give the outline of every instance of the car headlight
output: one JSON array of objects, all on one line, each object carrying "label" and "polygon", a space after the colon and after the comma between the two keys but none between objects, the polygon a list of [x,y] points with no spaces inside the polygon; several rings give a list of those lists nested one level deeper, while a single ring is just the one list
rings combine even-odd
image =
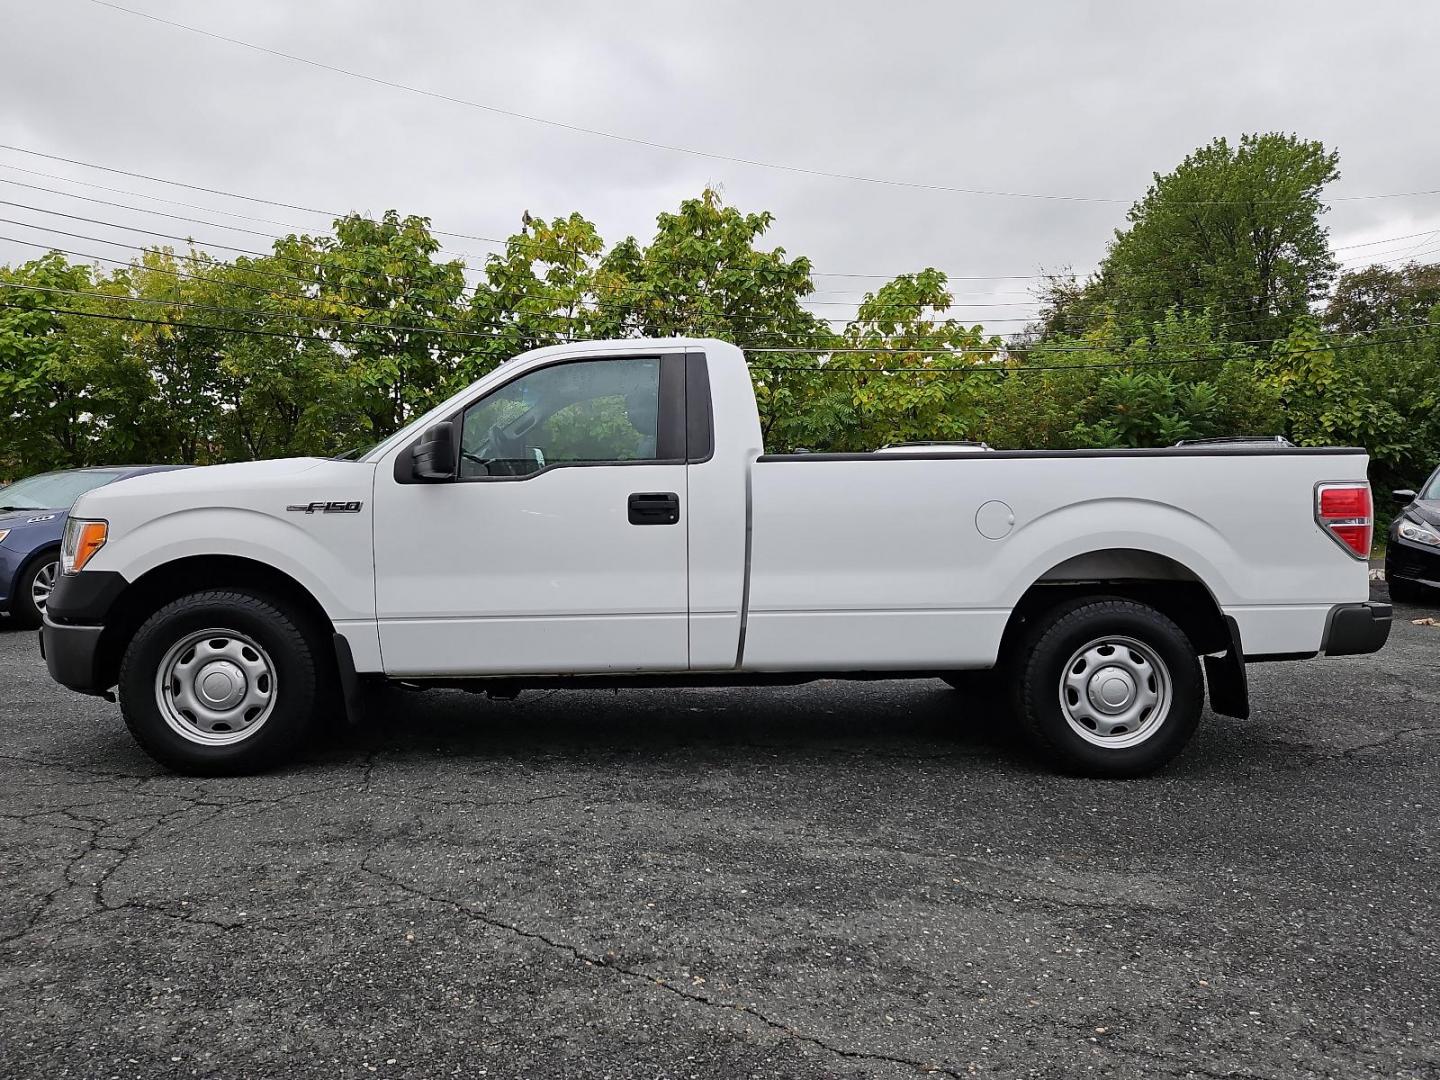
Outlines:
[{"label": "car headlight", "polygon": [[103,520],[90,520],[71,518],[67,521],[62,543],[61,554],[61,566],[63,575],[72,575],[79,572],[104,545],[108,536],[108,523]]},{"label": "car headlight", "polygon": [[1430,526],[1407,514],[1400,517],[1397,532],[1400,537],[1409,541],[1430,546],[1440,547],[1440,534],[1435,527]]},{"label": "car headlight", "polygon": [[3,542],[9,534],[10,530],[0,530],[0,542]]}]

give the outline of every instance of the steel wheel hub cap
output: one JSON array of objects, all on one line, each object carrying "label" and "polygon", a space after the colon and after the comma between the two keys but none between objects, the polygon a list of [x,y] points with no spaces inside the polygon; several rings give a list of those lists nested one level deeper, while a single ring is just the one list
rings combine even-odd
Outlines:
[{"label": "steel wheel hub cap", "polygon": [[1168,714],[1172,697],[1172,680],[1167,666],[1154,649],[1137,639],[1121,636],[1109,636],[1091,641],[1074,652],[1060,674],[1059,697],[1062,713],[1071,729],[1087,742],[1115,750],[1143,743],[1159,729]]},{"label": "steel wheel hub cap", "polygon": [[186,740],[203,745],[216,746],[229,745],[251,737],[271,715],[275,701],[275,666],[266,651],[249,636],[232,630],[215,628],[188,634],[167,651],[156,674],[156,701],[168,726]]},{"label": "steel wheel hub cap", "polygon": [[1122,713],[1136,696],[1136,686],[1134,678],[1122,668],[1111,666],[1100,669],[1088,680],[1087,695],[1092,705],[1097,709],[1108,714]]},{"label": "steel wheel hub cap", "polygon": [[222,660],[208,663],[195,678],[197,694],[203,704],[212,709],[222,711],[232,710],[244,696],[246,681],[243,671],[236,665],[228,661]]}]

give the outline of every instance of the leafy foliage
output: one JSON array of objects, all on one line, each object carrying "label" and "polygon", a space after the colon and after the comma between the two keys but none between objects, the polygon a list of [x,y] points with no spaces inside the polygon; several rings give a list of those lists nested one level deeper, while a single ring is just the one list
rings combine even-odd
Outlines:
[{"label": "leafy foliage", "polygon": [[1323,186],[1338,178],[1338,156],[1321,144],[1280,133],[1245,135],[1235,147],[1222,137],[1193,152],[1171,173],[1156,176],[1146,195],[1128,213],[1129,228],[1117,230],[1097,275],[1082,287],[1064,275],[1054,279],[1048,292],[1047,329],[1075,332],[1086,319],[1105,315],[1140,335],[1172,309],[1209,312],[1226,324],[1233,340],[1262,340],[1284,336],[1294,318],[1307,314],[1311,303],[1322,299],[1337,267],[1321,222]]},{"label": "leafy foliage", "polygon": [[[814,290],[810,262],[764,242],[772,215],[741,212],[709,190],[658,216],[654,236],[606,246],[594,225],[577,213],[547,221],[523,215],[520,228],[467,284],[463,265],[445,259],[425,217],[343,217],[327,235],[283,237],[267,256],[220,261],[197,251],[152,250],[115,272],[71,263],[55,252],[0,274],[0,478],[56,467],[124,461],[212,462],[336,452],[383,437],[430,405],[527,348],[601,337],[688,335],[721,337],[748,349],[767,449],[863,450],[903,441],[980,438],[997,447],[1163,446],[1185,437],[1284,433],[1301,443],[1354,443],[1370,448],[1379,481],[1415,483],[1440,459],[1440,281],[1436,266],[1374,267],[1342,276],[1321,321],[1312,312],[1336,270],[1320,223],[1320,189],[1336,175],[1336,157],[1321,146],[1287,135],[1254,135],[1204,146],[1151,186],[1091,280],[1056,274],[1042,290],[1043,318],[1022,340],[1006,342],[956,318],[946,276],[933,267],[899,275],[864,296],[853,319],[835,328],[806,306]],[[635,437],[619,400],[603,405],[618,436]]]}]

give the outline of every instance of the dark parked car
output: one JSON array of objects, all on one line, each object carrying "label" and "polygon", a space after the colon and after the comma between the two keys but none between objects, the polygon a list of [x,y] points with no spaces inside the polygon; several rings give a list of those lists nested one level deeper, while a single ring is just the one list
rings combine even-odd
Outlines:
[{"label": "dark parked car", "polygon": [[39,624],[46,601],[58,577],[60,543],[70,507],[84,492],[131,476],[184,467],[167,465],[93,468],[38,474],[0,489],[0,612],[9,612],[13,624],[31,628]]},{"label": "dark parked car", "polygon": [[1394,491],[1394,497],[1405,506],[1391,525],[1385,559],[1385,574],[1393,601],[1418,602],[1424,599],[1425,590],[1438,590],[1433,595],[1440,597],[1440,470],[1436,470],[1418,493],[1410,490]]}]

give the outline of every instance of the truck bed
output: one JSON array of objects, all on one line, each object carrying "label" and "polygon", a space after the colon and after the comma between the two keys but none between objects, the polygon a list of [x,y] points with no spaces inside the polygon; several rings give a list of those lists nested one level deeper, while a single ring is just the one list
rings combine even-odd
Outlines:
[{"label": "truck bed", "polygon": [[1365,480],[1367,454],[1354,448],[1286,448],[1253,444],[1140,450],[1002,451],[962,456],[923,453],[762,455],[751,471],[749,581],[742,666],[749,670],[960,667],[992,665],[1010,612],[1028,588],[1038,581],[1190,576],[1202,583],[1237,625],[1247,656],[1313,653],[1319,648],[1329,607],[1365,594],[1368,568],[1316,524],[1314,490],[1320,482]]}]

